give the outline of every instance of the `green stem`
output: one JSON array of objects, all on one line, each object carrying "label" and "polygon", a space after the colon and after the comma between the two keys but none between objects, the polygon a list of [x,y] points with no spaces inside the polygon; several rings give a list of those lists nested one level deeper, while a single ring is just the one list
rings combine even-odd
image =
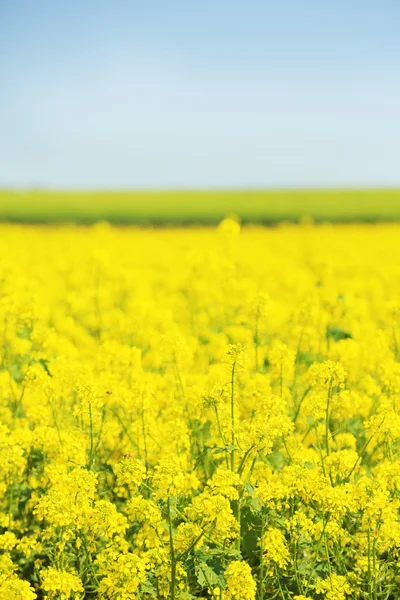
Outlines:
[{"label": "green stem", "polygon": [[204,530],[199,535],[185,551],[177,555],[176,558],[177,561],[181,560],[186,556],[190,554],[190,553],[195,547],[201,539],[205,534]]},{"label": "green stem", "polygon": [[89,459],[89,463],[88,467],[91,471],[93,466],[94,452],[94,447],[93,426],[93,419],[91,402],[89,402],[89,411],[90,433],[90,448]]},{"label": "green stem", "polygon": [[167,502],[168,514],[169,536],[170,549],[171,559],[171,600],[175,600],[175,593],[176,571],[176,560],[174,546],[173,537],[172,522],[170,502],[170,498],[169,497]]},{"label": "green stem", "polygon": [[316,545],[315,552],[315,556],[313,561],[312,564],[309,569],[308,576],[305,581],[305,586],[304,595],[307,596],[307,593],[312,582],[312,574],[314,571],[317,564],[323,537],[324,537],[324,529],[321,533]]},{"label": "green stem", "polygon": [[213,599],[213,600],[217,600],[217,599],[212,588],[209,580],[207,576],[206,571],[204,571],[200,566],[200,570],[201,570],[203,574],[207,584],[210,592]]},{"label": "green stem", "polygon": [[[371,435],[364,445],[354,465],[347,476],[345,480],[345,481],[349,480],[352,474],[356,468],[358,464],[362,459],[363,458],[365,453],[368,446],[372,440],[375,434],[375,432],[371,434]],[[385,417],[384,417],[377,431],[379,431],[382,426],[385,419]]]},{"label": "green stem", "polygon": [[26,386],[23,386],[20,396],[17,402],[13,416],[14,421],[17,417],[18,418],[24,396]]},{"label": "green stem", "polygon": [[243,471],[245,464],[246,461],[250,453],[253,449],[255,445],[256,444],[252,444],[245,453],[243,457],[238,470],[238,474],[241,475]]},{"label": "green stem", "polygon": [[14,483],[12,480],[9,485],[8,491],[9,495],[9,526],[10,530],[13,522],[13,515],[14,495]]},{"label": "green stem", "polygon": [[99,587],[100,583],[96,573],[91,554],[87,545],[87,543],[85,535],[81,536],[82,545],[84,549],[88,564],[89,569],[96,584]]},{"label": "green stem", "polygon": [[176,376],[181,397],[183,399],[185,395],[181,377],[178,364],[175,353],[173,353],[173,365],[174,363],[175,376]]},{"label": "green stem", "polygon": [[394,324],[392,328],[393,333],[394,343],[394,352],[396,360],[400,359],[399,358],[399,346],[396,332],[396,328]]},{"label": "green stem", "polygon": [[[223,432],[219,416],[218,408],[216,405],[214,408],[217,420],[218,427],[223,446],[227,446],[226,440],[224,435]],[[227,469],[229,468],[229,458],[227,453],[225,451],[225,457]]]},{"label": "green stem", "polygon": [[294,366],[294,373],[291,392],[292,392],[292,402],[294,402],[296,393],[296,387],[298,371],[298,366],[300,357],[301,347],[304,331],[304,326],[299,337],[299,340],[297,348]]},{"label": "green stem", "polygon": [[116,417],[122,428],[129,440],[132,446],[138,453],[139,455],[139,448],[137,444],[131,435],[128,429],[122,420],[119,414],[117,409],[116,408],[113,412],[113,413]]},{"label": "green stem", "polygon": [[294,563],[295,577],[298,590],[299,594],[303,594],[303,591],[301,582],[299,578],[298,567],[298,561],[297,557],[298,549],[298,544],[297,539],[294,544]]},{"label": "green stem", "polygon": [[372,551],[373,553],[372,557],[373,565],[373,600],[377,600],[377,592],[376,571],[376,537],[374,536],[372,547]]},{"label": "green stem", "polygon": [[318,434],[318,429],[315,430],[317,442],[317,448],[319,452],[320,456],[321,464],[323,473],[326,478],[326,472],[324,459],[322,450]]},{"label": "green stem", "polygon": [[232,446],[231,457],[231,471],[234,472],[235,460],[235,448],[234,450],[235,442],[235,373],[236,361],[234,361],[232,366],[231,383],[231,426],[232,430],[231,435],[231,442]]},{"label": "green stem", "polygon": [[260,564],[259,581],[259,600],[264,600],[264,556],[263,558],[264,552],[263,538],[264,536],[264,528],[265,524],[263,518],[261,521],[260,550],[259,557]]},{"label": "green stem", "polygon": [[145,426],[144,414],[143,399],[143,393],[142,396],[142,405],[141,418],[142,430],[144,446],[145,464],[146,470],[146,474],[148,474],[149,467],[148,456],[148,455]]},{"label": "green stem", "polygon": [[371,598],[372,594],[372,588],[371,567],[371,538],[370,527],[369,525],[368,532],[368,587],[369,595]]},{"label": "green stem", "polygon": [[302,404],[304,400],[309,392],[311,388],[311,386],[309,386],[305,391],[298,404],[293,418],[293,423],[295,424],[299,415]]},{"label": "green stem", "polygon": [[[327,543],[326,529],[327,521],[326,522],[324,517],[323,522],[323,526],[324,544],[325,552],[328,568],[330,579],[332,578],[331,564],[330,563],[329,551]],[[332,585],[332,580],[331,582],[331,587]]]},{"label": "green stem", "polygon": [[260,306],[258,303],[256,316],[255,331],[254,338],[255,348],[255,352],[256,372],[260,371],[259,370],[259,351],[258,353],[259,347],[259,322],[260,310]]},{"label": "green stem", "polygon": [[329,439],[330,427],[329,429],[330,421],[330,409],[332,390],[332,379],[329,386],[328,395],[326,409],[326,420],[325,435],[325,439],[327,456],[329,456],[330,451],[329,450]]},{"label": "green stem", "polygon": [[239,528],[238,536],[236,542],[236,548],[239,553],[241,550],[241,501],[240,497],[237,501],[236,510],[236,517],[238,522]]},{"label": "green stem", "polygon": [[280,579],[281,579],[277,569],[275,566],[275,574],[278,585],[279,591],[282,598],[282,600],[285,600],[285,596],[281,585]]}]

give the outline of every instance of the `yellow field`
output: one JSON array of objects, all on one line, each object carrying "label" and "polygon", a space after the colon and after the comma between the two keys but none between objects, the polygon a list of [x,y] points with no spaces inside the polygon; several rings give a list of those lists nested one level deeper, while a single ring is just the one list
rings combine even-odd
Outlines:
[{"label": "yellow field", "polygon": [[395,599],[400,597],[400,460],[400,225],[281,226],[274,229],[240,228],[236,221],[226,220],[217,228],[146,230],[106,226],[71,227],[0,226],[0,498],[0,600],[101,598],[113,600],[209,599],[216,600]]}]

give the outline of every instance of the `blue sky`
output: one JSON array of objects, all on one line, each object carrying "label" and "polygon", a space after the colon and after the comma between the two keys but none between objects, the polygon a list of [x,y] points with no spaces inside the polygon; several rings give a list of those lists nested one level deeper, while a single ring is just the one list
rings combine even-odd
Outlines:
[{"label": "blue sky", "polygon": [[400,4],[397,0],[249,0],[241,2],[233,0],[106,0],[0,0],[0,186],[41,186],[67,188],[210,188],[400,186],[400,42],[398,31]]}]

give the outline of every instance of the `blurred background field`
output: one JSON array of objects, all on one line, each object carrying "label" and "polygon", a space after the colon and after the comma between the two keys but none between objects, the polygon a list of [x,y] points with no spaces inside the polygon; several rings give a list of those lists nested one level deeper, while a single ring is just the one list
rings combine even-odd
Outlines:
[{"label": "blurred background field", "polygon": [[400,220],[400,189],[348,190],[313,190],[192,191],[120,191],[108,192],[32,190],[0,190],[0,220],[12,222],[43,223],[73,222],[88,223],[105,220],[117,224],[164,225],[216,224],[226,216],[235,215],[244,223],[274,224],[283,221],[298,222],[308,216],[316,222],[371,222]]}]

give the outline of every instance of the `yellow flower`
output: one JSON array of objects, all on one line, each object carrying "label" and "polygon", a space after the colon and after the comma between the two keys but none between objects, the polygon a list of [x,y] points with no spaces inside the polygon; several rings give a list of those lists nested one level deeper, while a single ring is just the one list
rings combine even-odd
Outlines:
[{"label": "yellow flower", "polygon": [[286,541],[283,533],[278,529],[274,527],[268,527],[264,533],[262,541],[263,557],[266,564],[270,568],[275,565],[284,570],[289,562],[290,556]]},{"label": "yellow flower", "polygon": [[167,500],[168,498],[183,495],[190,495],[191,490],[196,489],[198,485],[197,477],[192,473],[185,473],[177,456],[170,455],[162,458],[161,459],[155,469],[152,482],[155,492],[155,498]]},{"label": "yellow flower", "polygon": [[115,557],[99,557],[100,569],[99,574],[101,578],[99,589],[99,593],[102,598],[112,599],[117,598],[121,600],[134,600],[138,597],[137,592],[140,584],[146,582],[146,571],[147,565],[145,560],[133,554],[120,554]]},{"label": "yellow flower", "polygon": [[331,576],[324,580],[319,581],[315,588],[316,594],[324,594],[327,600],[343,600],[352,593],[352,589],[345,577],[340,575],[332,574]]},{"label": "yellow flower", "polygon": [[275,594],[333,600],[356,598],[372,589],[378,598],[396,589],[400,554],[400,463],[398,457],[400,414],[399,224],[314,226],[283,224],[273,228],[240,226],[234,218],[224,220],[219,228],[161,229],[115,227],[104,224],[85,227],[0,225],[0,599],[21,600],[94,597],[127,600],[156,596],[163,600],[188,596],[223,596],[224,600],[253,600],[256,586],[267,596]]},{"label": "yellow flower", "polygon": [[184,522],[179,525],[177,529],[174,542],[176,550],[181,554],[188,551],[191,548],[201,543],[202,528],[197,524],[188,522]]},{"label": "yellow flower", "polygon": [[37,596],[28,582],[20,579],[15,572],[16,568],[9,555],[6,553],[0,556],[0,598],[15,600],[34,600]]},{"label": "yellow flower", "polygon": [[60,571],[49,566],[48,568],[41,571],[42,587],[45,592],[47,592],[47,597],[56,599],[65,600],[76,597],[75,594],[83,593],[84,589],[81,581],[79,577],[71,573]]},{"label": "yellow flower", "polygon": [[120,463],[116,465],[114,469],[117,479],[119,485],[127,484],[131,486],[140,486],[146,475],[146,470],[145,466],[141,461],[130,456],[126,456]]},{"label": "yellow flower", "polygon": [[220,466],[214,475],[208,482],[208,486],[213,494],[220,494],[231,500],[237,500],[239,497],[239,492],[238,490],[242,483],[239,475],[235,473],[223,466]]},{"label": "yellow flower", "polygon": [[224,574],[226,582],[226,588],[224,594],[225,600],[255,600],[256,592],[256,584],[252,576],[251,569],[248,564],[238,561],[232,561],[226,570]]}]

